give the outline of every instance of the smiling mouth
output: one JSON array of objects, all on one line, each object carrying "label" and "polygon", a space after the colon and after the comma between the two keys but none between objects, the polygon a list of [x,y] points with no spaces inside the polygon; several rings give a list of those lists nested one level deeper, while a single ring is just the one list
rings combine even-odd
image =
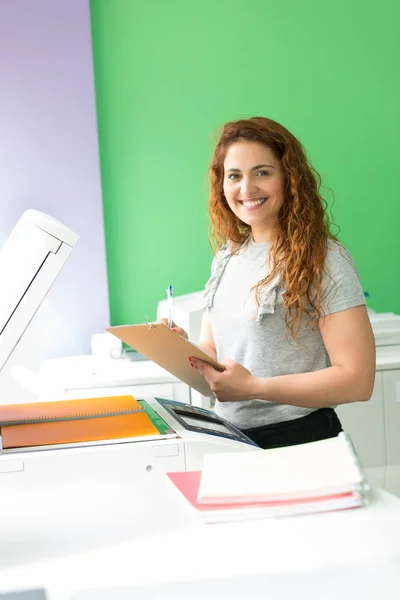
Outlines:
[{"label": "smiling mouth", "polygon": [[251,208],[256,208],[264,204],[267,200],[267,198],[263,197],[265,198],[260,198],[252,200],[240,200],[238,201],[243,207],[253,209]]}]

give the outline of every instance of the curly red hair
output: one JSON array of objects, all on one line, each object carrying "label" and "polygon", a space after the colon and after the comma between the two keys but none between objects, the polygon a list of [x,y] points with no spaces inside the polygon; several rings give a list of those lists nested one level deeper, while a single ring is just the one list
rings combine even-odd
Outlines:
[{"label": "curly red hair", "polygon": [[257,142],[268,146],[280,162],[284,180],[284,203],[280,211],[276,227],[276,236],[271,249],[271,269],[269,275],[255,286],[257,302],[261,288],[266,285],[279,273],[284,290],[283,299],[286,309],[286,324],[293,338],[296,339],[305,313],[309,315],[314,326],[321,315],[321,301],[323,269],[328,239],[338,239],[330,232],[330,222],[326,212],[327,204],[319,192],[321,180],[319,175],[308,163],[304,149],[299,141],[284,127],[275,121],[262,117],[255,117],[227,123],[223,126],[210,167],[210,190],[208,207],[211,220],[210,227],[210,241],[215,253],[229,242],[235,253],[251,237],[251,227],[236,217],[227,204],[223,191],[224,171],[224,162],[228,147],[235,142],[243,140]]}]

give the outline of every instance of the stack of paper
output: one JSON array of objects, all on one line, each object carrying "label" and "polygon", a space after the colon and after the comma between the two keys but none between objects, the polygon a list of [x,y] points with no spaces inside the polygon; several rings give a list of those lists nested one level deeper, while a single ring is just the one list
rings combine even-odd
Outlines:
[{"label": "stack of paper", "polygon": [[338,437],[300,445],[267,450],[205,455],[203,472],[170,473],[169,478],[187,499],[203,516],[207,522],[216,522],[265,517],[274,517],[318,512],[358,507],[365,504],[368,485],[366,478],[348,434],[341,433]]}]

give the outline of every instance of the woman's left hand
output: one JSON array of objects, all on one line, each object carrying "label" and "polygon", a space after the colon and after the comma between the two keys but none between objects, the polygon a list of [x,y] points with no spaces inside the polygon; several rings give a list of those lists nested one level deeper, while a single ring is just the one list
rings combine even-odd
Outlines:
[{"label": "woman's left hand", "polygon": [[256,397],[254,390],[256,379],[247,369],[238,363],[231,360],[220,362],[226,369],[222,372],[215,370],[212,366],[200,359],[191,356],[190,360],[194,366],[205,378],[214,394],[215,398],[221,402],[228,402],[254,399]]}]

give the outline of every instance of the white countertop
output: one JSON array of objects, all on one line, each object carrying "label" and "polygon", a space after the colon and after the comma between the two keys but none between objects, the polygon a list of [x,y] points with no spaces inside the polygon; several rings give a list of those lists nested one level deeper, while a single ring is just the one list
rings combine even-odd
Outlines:
[{"label": "white countertop", "polygon": [[[25,498],[4,488],[0,500],[0,591],[11,591],[44,586],[51,600],[65,600],[80,592],[79,600],[85,600],[81,590],[99,587],[154,585],[170,583],[171,598],[206,597],[220,585],[225,586],[227,597],[250,580],[256,592],[257,584],[265,590],[266,581],[278,594],[282,582],[291,581],[300,594],[301,581],[326,586],[331,579],[338,581],[333,598],[354,599],[354,582],[368,581],[374,572],[375,582],[370,589],[386,580],[394,594],[373,597],[398,599],[400,592],[400,499],[380,490],[373,490],[370,506],[358,509],[297,517],[261,520],[219,525],[205,525],[164,477],[128,483],[79,481],[73,486],[66,482],[55,490],[50,483]],[[147,589],[140,594],[116,595],[115,589],[103,596],[98,590],[86,600],[130,598],[160,598],[155,587],[152,594]],[[288,588],[287,594],[267,597],[293,600]],[[321,600],[322,596],[314,595],[309,591],[308,599]],[[174,582],[179,582],[179,592],[186,595],[179,596]],[[194,596],[201,588],[205,596]],[[239,578],[237,587],[231,578]],[[191,586],[191,594],[182,582]]]}]

